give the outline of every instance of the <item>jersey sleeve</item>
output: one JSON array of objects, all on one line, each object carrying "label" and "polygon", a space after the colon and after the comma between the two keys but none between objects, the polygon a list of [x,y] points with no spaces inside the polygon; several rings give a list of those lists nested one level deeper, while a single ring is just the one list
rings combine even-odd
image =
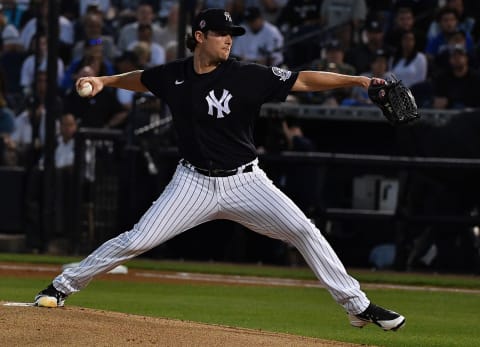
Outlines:
[{"label": "jersey sleeve", "polygon": [[141,81],[144,86],[156,96],[160,97],[164,94],[162,86],[163,85],[162,81],[165,80],[165,65],[160,65],[144,70],[141,75]]},{"label": "jersey sleeve", "polygon": [[285,101],[298,76],[298,72],[294,72],[276,67],[268,67],[256,64],[251,64],[250,66],[251,70],[249,71],[252,77],[253,82],[249,88],[253,89],[257,95],[261,97],[263,102],[278,102]]}]

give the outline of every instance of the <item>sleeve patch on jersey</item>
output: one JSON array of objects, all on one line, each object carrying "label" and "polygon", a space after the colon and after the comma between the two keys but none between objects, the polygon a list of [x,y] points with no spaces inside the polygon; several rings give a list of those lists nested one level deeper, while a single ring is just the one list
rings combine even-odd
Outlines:
[{"label": "sleeve patch on jersey", "polygon": [[285,81],[291,77],[292,72],[287,70],[276,67],[272,67],[272,70],[273,74],[279,77],[281,81]]}]

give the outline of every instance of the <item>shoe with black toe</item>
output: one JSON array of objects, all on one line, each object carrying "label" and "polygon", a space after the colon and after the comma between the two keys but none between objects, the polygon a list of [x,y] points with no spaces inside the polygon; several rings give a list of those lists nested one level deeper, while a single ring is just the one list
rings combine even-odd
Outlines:
[{"label": "shoe with black toe", "polygon": [[383,329],[383,330],[388,331],[390,330],[395,331],[399,329],[404,326],[406,321],[405,317],[395,312],[370,303],[366,310],[361,313],[356,315],[348,314],[349,316],[350,323],[352,326],[361,328],[366,325],[370,323],[375,324]]},{"label": "shoe with black toe", "polygon": [[48,287],[38,293],[35,297],[34,301],[34,305],[40,307],[49,307],[47,308],[64,307],[64,302],[67,296],[59,291],[51,283]]}]

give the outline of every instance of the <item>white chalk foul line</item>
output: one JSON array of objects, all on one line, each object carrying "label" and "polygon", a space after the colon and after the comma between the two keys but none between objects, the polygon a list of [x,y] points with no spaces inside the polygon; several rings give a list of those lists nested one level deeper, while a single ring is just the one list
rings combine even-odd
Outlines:
[{"label": "white chalk foul line", "polygon": [[298,287],[298,286],[302,287],[325,288],[319,282],[310,282],[288,279],[252,277],[242,276],[235,276],[213,275],[207,274],[183,273],[164,274],[166,273],[136,272],[135,275],[141,277],[178,280],[190,281],[209,282],[223,283],[240,284],[263,285],[279,286]]},{"label": "white chalk foul line", "polygon": [[35,306],[34,303],[18,302],[7,302],[2,305],[5,306],[22,307],[31,307]]},{"label": "white chalk foul line", "polygon": [[[290,287],[319,288],[325,288],[322,284],[317,281],[301,280],[276,278],[260,277],[234,276],[208,274],[186,273],[182,272],[169,274],[137,271],[134,275],[139,277],[191,281],[221,283],[241,284]],[[448,292],[453,293],[476,294],[480,294],[480,290],[476,289],[450,288],[441,287],[423,286],[398,285],[392,284],[363,284],[362,287],[368,289],[386,289],[412,291]]]}]

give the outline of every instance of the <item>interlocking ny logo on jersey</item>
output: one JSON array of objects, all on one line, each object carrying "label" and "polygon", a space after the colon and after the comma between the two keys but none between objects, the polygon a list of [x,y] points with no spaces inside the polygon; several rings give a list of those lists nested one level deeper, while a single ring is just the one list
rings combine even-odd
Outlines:
[{"label": "interlocking ny logo on jersey", "polygon": [[214,116],[214,107],[217,111],[216,118],[224,118],[224,112],[227,116],[231,112],[229,106],[229,101],[231,100],[232,96],[228,90],[223,89],[223,93],[220,99],[217,99],[213,90],[212,89],[206,97],[209,107],[208,112],[209,115]]}]

